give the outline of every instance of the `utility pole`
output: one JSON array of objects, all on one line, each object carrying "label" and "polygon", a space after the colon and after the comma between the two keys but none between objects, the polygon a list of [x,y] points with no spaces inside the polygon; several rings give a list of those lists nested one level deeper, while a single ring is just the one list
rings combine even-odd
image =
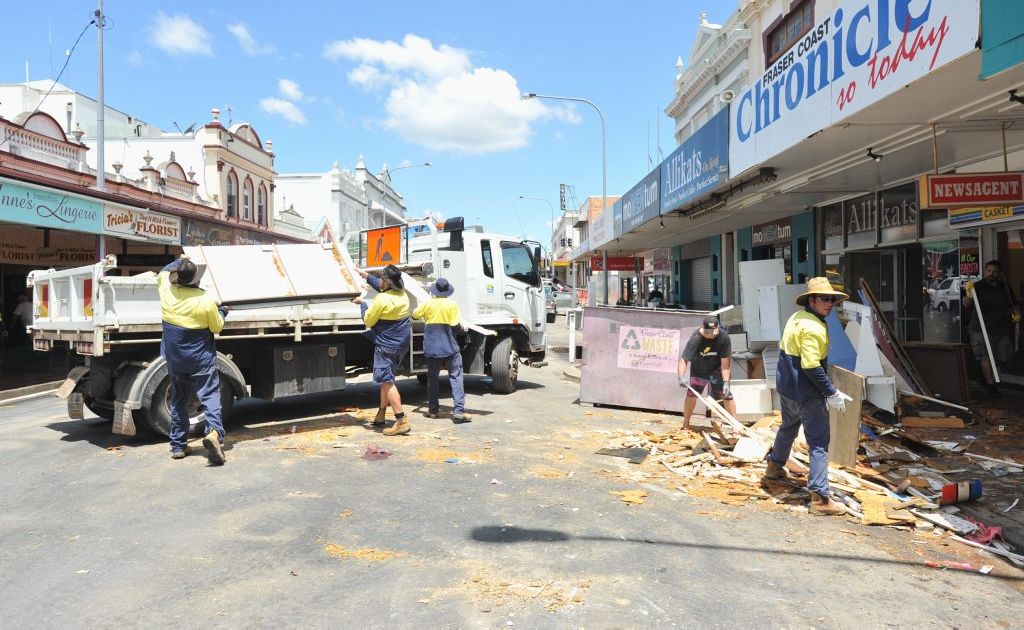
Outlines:
[{"label": "utility pole", "polygon": [[[97,152],[96,187],[97,191],[105,191],[105,131],[104,70],[103,54],[104,48],[103,40],[104,26],[103,0],[98,0],[98,8],[95,14],[98,39],[97,114]],[[99,256],[101,260],[105,257],[105,236],[101,233],[99,237]]]}]

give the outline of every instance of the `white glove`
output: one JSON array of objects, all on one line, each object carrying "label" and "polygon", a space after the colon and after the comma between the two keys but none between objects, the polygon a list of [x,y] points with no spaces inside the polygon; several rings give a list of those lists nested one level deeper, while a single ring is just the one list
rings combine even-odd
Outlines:
[{"label": "white glove", "polygon": [[846,407],[845,400],[849,398],[849,397],[837,389],[834,394],[826,398],[826,404],[828,408],[840,412],[845,411]]}]

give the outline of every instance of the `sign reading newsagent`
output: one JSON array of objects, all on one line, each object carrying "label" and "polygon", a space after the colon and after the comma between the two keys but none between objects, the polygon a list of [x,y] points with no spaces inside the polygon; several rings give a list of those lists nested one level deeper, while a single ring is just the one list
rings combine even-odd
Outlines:
[{"label": "sign reading newsagent", "polygon": [[28,225],[99,234],[103,231],[103,208],[101,204],[87,199],[68,195],[62,191],[30,187],[0,179],[0,220]]},{"label": "sign reading newsagent", "polygon": [[737,175],[795,145],[812,134],[837,123],[941,67],[973,51],[979,35],[979,0],[844,0],[832,14],[817,24],[731,102],[729,161],[732,173]]},{"label": "sign reading newsagent", "polygon": [[729,145],[729,108],[722,110],[701,127],[663,161],[660,168],[661,190],[660,207],[661,213],[669,212],[709,192],[728,179],[730,170]]}]

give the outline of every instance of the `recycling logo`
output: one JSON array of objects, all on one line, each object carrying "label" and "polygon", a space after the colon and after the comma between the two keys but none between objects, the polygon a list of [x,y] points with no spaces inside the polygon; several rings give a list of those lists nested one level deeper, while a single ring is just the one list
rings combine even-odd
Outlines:
[{"label": "recycling logo", "polygon": [[621,348],[627,350],[640,350],[642,346],[640,341],[634,329],[630,329],[621,344]]}]

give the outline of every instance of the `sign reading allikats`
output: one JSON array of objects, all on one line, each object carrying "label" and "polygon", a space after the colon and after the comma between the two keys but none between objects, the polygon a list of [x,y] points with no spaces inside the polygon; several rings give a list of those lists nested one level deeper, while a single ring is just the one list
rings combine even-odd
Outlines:
[{"label": "sign reading allikats", "polygon": [[731,103],[730,147],[729,152],[730,174],[734,176],[769,159],[815,133],[837,123],[916,80],[974,50],[979,30],[979,0],[846,0],[829,16],[820,21]]},{"label": "sign reading allikats", "polygon": [[1024,203],[1024,172],[997,172],[995,173],[983,173],[932,175],[925,176],[920,179],[920,197],[923,208],[939,208],[1001,204],[1012,205]]}]

